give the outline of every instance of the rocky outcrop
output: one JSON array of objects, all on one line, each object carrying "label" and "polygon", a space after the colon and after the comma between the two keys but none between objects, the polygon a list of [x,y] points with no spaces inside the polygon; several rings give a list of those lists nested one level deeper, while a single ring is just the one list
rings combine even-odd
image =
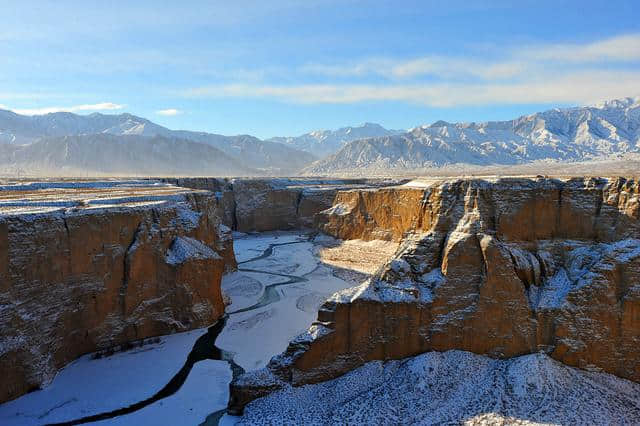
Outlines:
[{"label": "rocky outcrop", "polygon": [[353,239],[370,240],[400,240],[406,232],[427,229],[430,225],[429,219],[424,212],[426,194],[424,190],[408,187],[392,187],[377,189],[339,191],[336,195],[333,205],[328,209],[318,213],[315,219],[317,227],[324,232],[337,238],[345,240]]},{"label": "rocky outcrop", "polygon": [[231,385],[230,411],[241,411],[245,404],[287,384],[298,386],[332,379],[369,361],[399,359],[430,351],[463,350],[498,358],[508,358],[540,351],[568,365],[607,372],[640,382],[640,256],[640,189],[636,179],[576,179],[565,181],[542,179],[463,180],[434,183],[423,188],[396,188],[338,193],[333,207],[321,215],[318,227],[338,238],[365,238],[370,234],[404,240],[396,256],[379,275],[362,285],[336,294],[320,308],[317,320],[306,334],[295,339],[283,354],[274,358],[266,369],[243,375]]},{"label": "rocky outcrop", "polygon": [[136,203],[128,206],[63,208],[43,213],[6,214],[0,217],[0,372],[3,378],[0,402],[14,398],[51,380],[58,369],[82,354],[113,347],[135,340],[206,326],[217,320],[225,311],[219,284],[223,271],[236,268],[230,229],[221,223],[219,199],[207,192],[193,191],[159,201]]},{"label": "rocky outcrop", "polygon": [[183,178],[163,178],[158,180],[162,182],[181,187],[199,190],[205,190],[211,192],[216,199],[215,208],[215,215],[220,218],[222,224],[234,230],[236,229],[235,209],[236,207],[232,179],[226,178],[196,177],[187,177]]}]

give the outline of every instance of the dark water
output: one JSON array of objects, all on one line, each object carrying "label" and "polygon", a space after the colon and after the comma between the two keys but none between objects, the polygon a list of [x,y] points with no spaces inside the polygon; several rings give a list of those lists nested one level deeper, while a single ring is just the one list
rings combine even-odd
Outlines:
[{"label": "dark water", "polygon": [[[75,425],[104,420],[132,413],[174,394],[182,387],[194,365],[198,362],[207,359],[228,361],[232,371],[233,379],[244,373],[243,369],[233,361],[234,354],[221,350],[215,346],[215,341],[225,326],[229,315],[258,309],[280,300],[280,293],[275,289],[280,286],[307,281],[304,277],[245,268],[238,268],[239,271],[262,273],[287,278],[285,281],[279,282],[266,286],[263,295],[254,305],[225,314],[217,323],[210,327],[207,332],[196,341],[182,367],[165,386],[151,397],[128,406],[111,411],[88,416],[65,422],[50,424],[54,425]],[[272,255],[274,247],[293,244],[298,244],[307,241],[295,241],[293,242],[271,244],[259,255],[239,263],[239,265],[266,258]],[[201,425],[208,426],[217,425],[219,421],[227,410],[219,410],[209,415]],[[314,236],[309,236],[308,241]]]}]

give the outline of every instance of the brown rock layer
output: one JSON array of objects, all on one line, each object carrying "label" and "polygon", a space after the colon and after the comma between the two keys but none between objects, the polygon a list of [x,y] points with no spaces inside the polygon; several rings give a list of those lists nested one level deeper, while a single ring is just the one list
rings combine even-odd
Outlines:
[{"label": "brown rock layer", "polygon": [[136,207],[126,207],[58,210],[50,213],[0,216],[0,373],[3,378],[0,402],[14,398],[49,381],[62,366],[83,354],[144,338],[210,325],[225,312],[219,284],[224,270],[236,268],[229,228],[220,224],[219,201],[209,193],[189,193],[176,200]]},{"label": "brown rock layer", "polygon": [[346,187],[365,188],[377,187],[394,184],[399,182],[390,180],[344,179],[337,180],[315,179],[245,179],[199,178],[166,178],[160,180],[182,187],[212,191],[219,200],[219,214],[223,219],[222,223],[236,231],[245,232],[260,232],[278,230],[286,230],[313,227],[316,214],[332,206],[335,197],[339,190]]},{"label": "brown rock layer", "polygon": [[297,386],[331,379],[369,361],[406,358],[427,351],[457,349],[503,358],[541,351],[568,365],[604,371],[640,382],[640,206],[638,181],[619,178],[612,180],[597,179],[551,180],[504,179],[496,181],[464,180],[434,184],[426,188],[387,188],[374,191],[352,191],[337,193],[335,206],[320,215],[319,228],[339,238],[366,238],[372,235],[395,239],[405,238],[397,255],[380,275],[361,286],[336,294],[322,306],[309,332],[292,342],[285,353],[273,359],[266,369],[242,376],[232,384],[231,411],[240,411],[245,404],[287,383]]}]

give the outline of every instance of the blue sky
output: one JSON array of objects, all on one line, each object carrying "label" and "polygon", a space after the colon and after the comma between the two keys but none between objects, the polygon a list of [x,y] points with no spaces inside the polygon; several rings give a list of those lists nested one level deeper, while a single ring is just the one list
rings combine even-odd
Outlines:
[{"label": "blue sky", "polygon": [[588,104],[611,98],[640,95],[640,1],[471,1],[277,1],[115,1],[111,2],[0,0],[0,106],[27,114],[64,110],[80,113],[100,112],[131,112],[171,128],[209,131],[224,134],[251,134],[261,137],[300,134],[314,129],[335,128],[370,121],[392,128],[407,128],[441,119],[452,121],[479,121],[512,118],[552,107]]}]

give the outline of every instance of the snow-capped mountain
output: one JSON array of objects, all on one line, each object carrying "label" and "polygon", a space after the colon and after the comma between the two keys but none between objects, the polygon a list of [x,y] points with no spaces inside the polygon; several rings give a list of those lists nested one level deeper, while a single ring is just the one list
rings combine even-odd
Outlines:
[{"label": "snow-capped mountain", "polygon": [[315,131],[295,137],[275,137],[268,140],[272,141],[287,144],[298,149],[311,153],[319,157],[324,157],[334,153],[341,149],[347,143],[359,139],[373,137],[387,136],[399,134],[404,132],[404,130],[388,130],[378,124],[372,123],[366,123],[355,127],[346,127],[335,130],[319,130]]},{"label": "snow-capped mountain", "polygon": [[218,176],[259,175],[258,171],[248,168],[238,161],[212,146],[195,142],[162,136],[118,135],[104,133],[100,134],[45,137],[31,144],[23,145],[0,144],[0,172],[14,176],[31,175],[66,176],[89,176],[118,175],[123,176],[200,175]]},{"label": "snow-capped mountain", "polygon": [[[68,136],[84,136],[76,140],[93,145],[104,140],[100,135],[129,136],[137,136],[143,139],[135,139],[137,145],[145,144],[145,139],[159,136],[180,143],[188,141],[209,145],[224,153],[226,158],[233,160],[231,164],[241,165],[237,173],[245,175],[248,169],[263,174],[293,174],[316,159],[313,155],[286,145],[269,141],[264,141],[248,135],[228,136],[207,133],[168,129],[143,118],[129,114],[111,115],[96,113],[84,115],[63,112],[32,116],[19,115],[10,111],[0,110],[0,143],[11,144],[13,148],[5,147],[2,151],[30,152],[34,159],[46,157],[49,153],[37,151],[51,143],[56,144],[60,143],[57,138]],[[176,154],[185,148],[167,144],[168,154],[175,150]],[[71,144],[67,149],[82,149],[78,144]],[[100,161],[113,162],[116,158],[106,157]],[[34,144],[30,149],[16,147]],[[29,169],[33,170],[36,164],[32,161]],[[177,168],[186,169],[186,164]],[[132,168],[131,173],[138,172]],[[21,168],[18,163],[14,167]],[[201,147],[194,150],[202,151]],[[52,137],[54,141],[48,142]]]},{"label": "snow-capped mountain", "polygon": [[350,142],[334,155],[316,162],[304,170],[305,174],[317,175],[354,172],[406,171],[460,164],[481,165],[512,165],[543,161],[555,161],[574,162],[612,158],[623,154],[640,152],[640,97],[609,101],[595,106],[555,109],[518,118],[514,120],[478,123],[449,123],[442,121],[412,129],[405,134],[363,139]]},{"label": "snow-capped mountain", "polygon": [[27,116],[4,110],[0,110],[0,142],[22,145],[31,143],[44,137],[50,137],[74,135],[106,133],[117,135],[129,135],[152,136],[158,135],[169,136],[171,131],[148,120],[129,114],[111,115],[96,113],[88,115],[81,115],[65,112],[52,113],[44,115]]}]

